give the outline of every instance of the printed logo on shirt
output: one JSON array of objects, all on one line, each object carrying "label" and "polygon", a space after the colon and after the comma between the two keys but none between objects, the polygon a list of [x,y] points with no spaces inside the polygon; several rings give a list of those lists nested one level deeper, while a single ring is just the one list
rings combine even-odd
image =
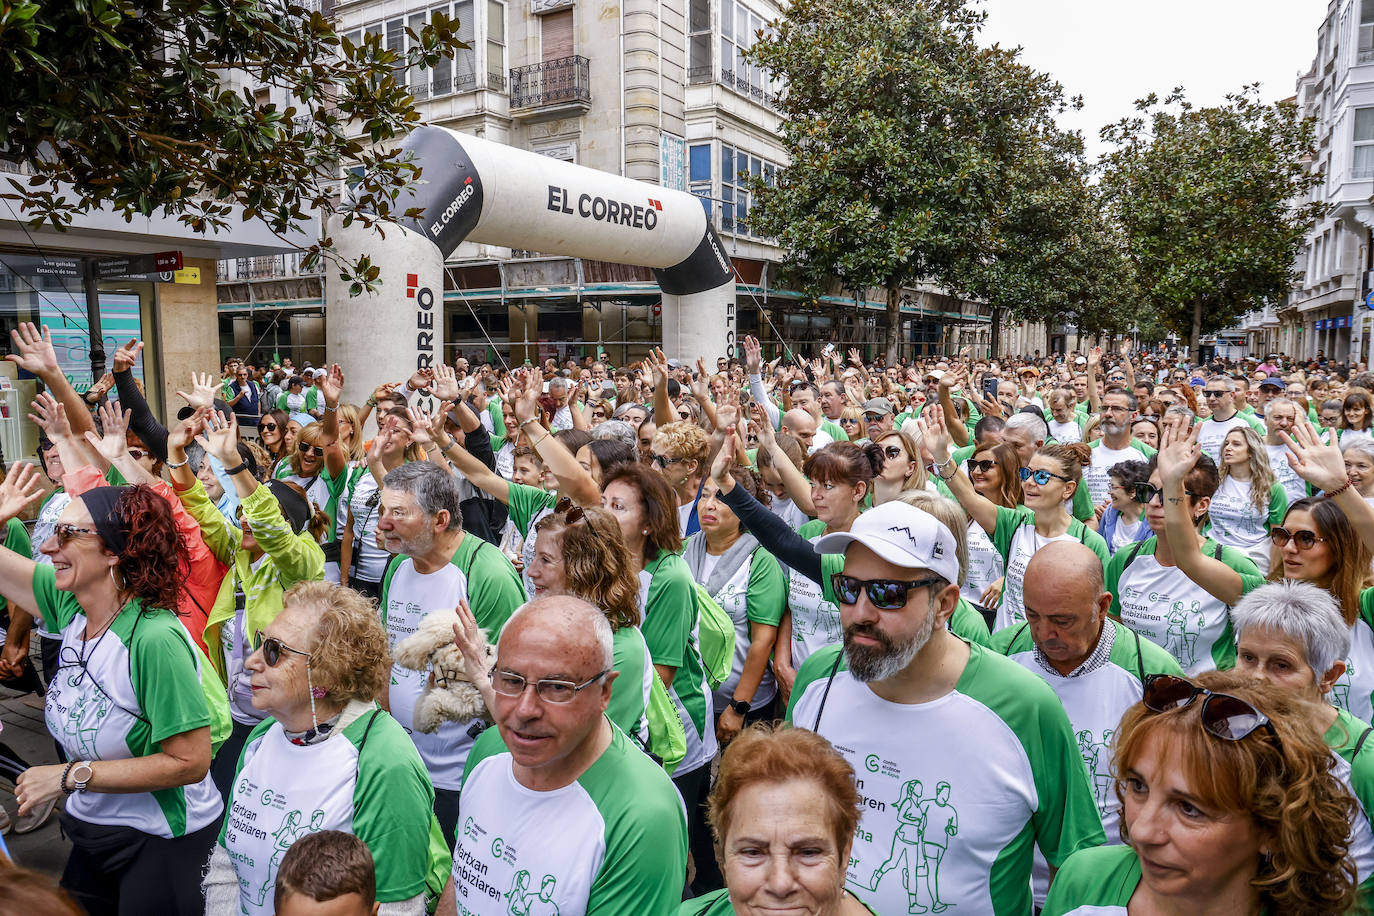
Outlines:
[{"label": "printed logo on shirt", "polygon": [[875,893],[889,872],[900,869],[902,884],[906,890],[909,914],[940,913],[955,905],[940,899],[940,867],[951,843],[959,834],[958,812],[951,802],[952,790],[950,783],[940,780],[928,794],[921,780],[913,779],[904,782],[895,804],[899,824],[892,838],[888,856],[873,873],[866,886]]},{"label": "printed logo on shirt", "polygon": [[83,693],[79,689],[82,678],[86,676],[86,671],[68,673],[66,680],[67,686],[77,691],[74,701],[70,707],[64,708],[60,702],[60,698],[54,697],[54,708],[65,717],[63,721],[63,730],[67,740],[62,743],[69,747],[77,747],[80,758],[99,759],[98,744],[99,732],[113,706],[113,701],[100,689]]},{"label": "printed logo on shirt", "polygon": [[1113,779],[1111,771],[1111,741],[1115,731],[1111,729],[1104,730],[1100,740],[1094,740],[1094,733],[1089,729],[1082,729],[1077,734],[1078,746],[1084,760],[1099,810],[1106,810],[1111,794]]},{"label": "printed logo on shirt", "polygon": [[508,901],[508,913],[512,916],[558,916],[559,910],[553,898],[557,883],[556,878],[552,875],[544,875],[537,890],[530,888],[531,876],[529,870],[520,870],[514,875],[511,888],[504,896]]},{"label": "printed logo on shirt", "polygon": [[1206,621],[1199,601],[1195,600],[1191,602],[1173,601],[1164,617],[1168,624],[1164,648],[1178,660],[1181,667],[1187,670],[1198,664],[1198,640],[1205,627]]},{"label": "printed logo on shirt", "polygon": [[1346,659],[1346,671],[1333,685],[1331,689],[1332,704],[1340,708],[1349,710],[1350,696],[1352,679],[1356,672],[1352,659]]}]

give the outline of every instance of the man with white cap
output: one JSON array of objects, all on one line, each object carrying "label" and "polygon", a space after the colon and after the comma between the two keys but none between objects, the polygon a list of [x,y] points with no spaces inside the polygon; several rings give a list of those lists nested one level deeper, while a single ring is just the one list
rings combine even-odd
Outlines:
[{"label": "man with white cap", "polygon": [[953,532],[927,513],[896,500],[862,513],[848,532],[829,534],[816,541],[819,551],[844,554],[844,568],[835,578],[844,643],[813,653],[798,672],[787,719],[826,737],[854,766],[863,811],[845,880],[883,913],[937,913],[956,906],[960,913],[1030,913],[1032,854],[1037,845],[1053,868],[1075,850],[1106,842],[1072,729],[1060,702],[1044,681],[1013,661],[955,637],[946,627],[959,598],[960,566]]}]

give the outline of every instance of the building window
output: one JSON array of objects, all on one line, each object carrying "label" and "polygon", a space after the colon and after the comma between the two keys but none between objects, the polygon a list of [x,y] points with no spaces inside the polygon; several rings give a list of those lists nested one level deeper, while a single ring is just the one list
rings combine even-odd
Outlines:
[{"label": "building window", "polygon": [[487,39],[486,43],[488,86],[494,88],[504,88],[506,79],[506,68],[505,47],[506,41],[505,18],[505,4],[496,0],[487,0]]},{"label": "building window", "polygon": [[702,199],[702,204],[709,221],[713,215],[711,161],[711,143],[692,144],[689,148],[688,176],[690,192]]},{"label": "building window", "polygon": [[1360,13],[1360,20],[1357,43],[1358,55],[1357,59],[1360,64],[1374,61],[1374,0],[1361,0]]},{"label": "building window", "polygon": [[[420,99],[473,89],[475,85],[473,0],[459,0],[454,3],[434,7],[430,10],[368,24],[362,29],[347,33],[347,38],[356,44],[361,41],[363,32],[377,35],[384,47],[402,58],[396,65],[398,79],[407,86],[414,97]],[[406,32],[407,27],[417,35],[428,23],[434,12],[441,12],[458,22],[458,36],[470,48],[457,50],[452,60],[441,57],[431,69],[417,67],[405,68],[403,58],[412,42]]]},{"label": "building window", "polygon": [[710,0],[689,0],[688,22],[689,58],[689,83],[713,83],[711,67],[711,35]]},{"label": "building window", "polygon": [[1354,120],[1354,149],[1352,177],[1356,179],[1365,179],[1374,177],[1374,107],[1356,109]]}]

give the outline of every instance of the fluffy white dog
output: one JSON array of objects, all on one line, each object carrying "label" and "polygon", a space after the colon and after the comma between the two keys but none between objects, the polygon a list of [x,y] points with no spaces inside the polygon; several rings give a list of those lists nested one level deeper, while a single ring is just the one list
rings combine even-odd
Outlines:
[{"label": "fluffy white dog", "polygon": [[[459,619],[453,610],[432,612],[422,620],[416,632],[397,645],[394,654],[395,661],[403,667],[418,671],[429,671],[430,675],[424,692],[413,713],[413,726],[426,733],[433,733],[443,721],[465,722],[475,718],[490,718],[479,691],[471,682],[465,658],[455,642],[453,626]],[[487,643],[484,632],[479,627],[477,633],[488,670],[495,661],[495,650]]]}]

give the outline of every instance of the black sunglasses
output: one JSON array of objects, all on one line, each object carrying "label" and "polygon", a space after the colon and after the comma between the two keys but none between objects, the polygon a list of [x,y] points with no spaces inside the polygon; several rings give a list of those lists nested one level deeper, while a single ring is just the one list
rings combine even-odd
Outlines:
[{"label": "black sunglasses", "polygon": [[[1150,504],[1157,498],[1161,497],[1163,490],[1148,483],[1139,483],[1133,486],[1132,498],[1135,502],[1146,505]],[[1194,499],[1199,498],[1198,494],[1190,490],[1185,490],[1185,494]]]},{"label": "black sunglasses", "polygon": [[266,431],[275,431],[280,427],[275,423],[260,423],[260,429]]},{"label": "black sunglasses", "polygon": [[676,458],[658,454],[653,454],[649,457],[653,463],[661,469],[674,464],[687,460],[686,458],[678,457]]},{"label": "black sunglasses", "polygon": [[571,499],[567,496],[559,498],[554,507],[554,512],[562,516],[565,525],[573,525],[585,518],[585,513],[582,507],[573,503]]},{"label": "black sunglasses", "polygon": [[889,459],[897,459],[903,457],[905,453],[902,448],[895,446],[887,446],[884,450],[885,456]]},{"label": "black sunglasses", "polygon": [[899,580],[881,579],[863,580],[840,573],[836,573],[830,578],[838,603],[849,605],[857,603],[861,592],[866,592],[870,601],[876,608],[890,610],[904,607],[907,602],[909,591],[945,582],[943,578],[935,576],[917,580]]},{"label": "black sunglasses", "polygon": [[1178,676],[1167,674],[1152,674],[1145,679],[1142,701],[1147,708],[1156,713],[1162,713],[1188,706],[1200,696],[1204,698],[1201,710],[1201,724],[1206,732],[1222,740],[1240,741],[1259,728],[1263,728],[1278,741],[1278,735],[1269,718],[1242,699],[1228,694],[1215,693]]},{"label": "black sunglasses", "polygon": [[997,466],[997,462],[991,459],[975,460],[970,459],[967,463],[968,468],[972,471],[987,473]]},{"label": "black sunglasses", "polygon": [[309,660],[311,653],[296,649],[287,645],[275,637],[264,637],[261,631],[257,631],[254,636],[253,645],[254,651],[262,651],[264,659],[269,667],[274,667],[280,662],[283,652],[288,652],[304,656]]},{"label": "black sunglasses", "polygon": [[303,441],[298,443],[298,451],[303,454],[308,453],[312,454],[317,457],[322,457],[325,453],[323,448],[318,446],[313,446]]},{"label": "black sunglasses", "polygon": [[1295,541],[1299,550],[1310,550],[1317,542],[1324,542],[1328,539],[1316,535],[1312,530],[1302,530],[1290,531],[1283,527],[1273,527],[1270,533],[1272,543],[1279,548],[1286,546],[1290,540]]}]

